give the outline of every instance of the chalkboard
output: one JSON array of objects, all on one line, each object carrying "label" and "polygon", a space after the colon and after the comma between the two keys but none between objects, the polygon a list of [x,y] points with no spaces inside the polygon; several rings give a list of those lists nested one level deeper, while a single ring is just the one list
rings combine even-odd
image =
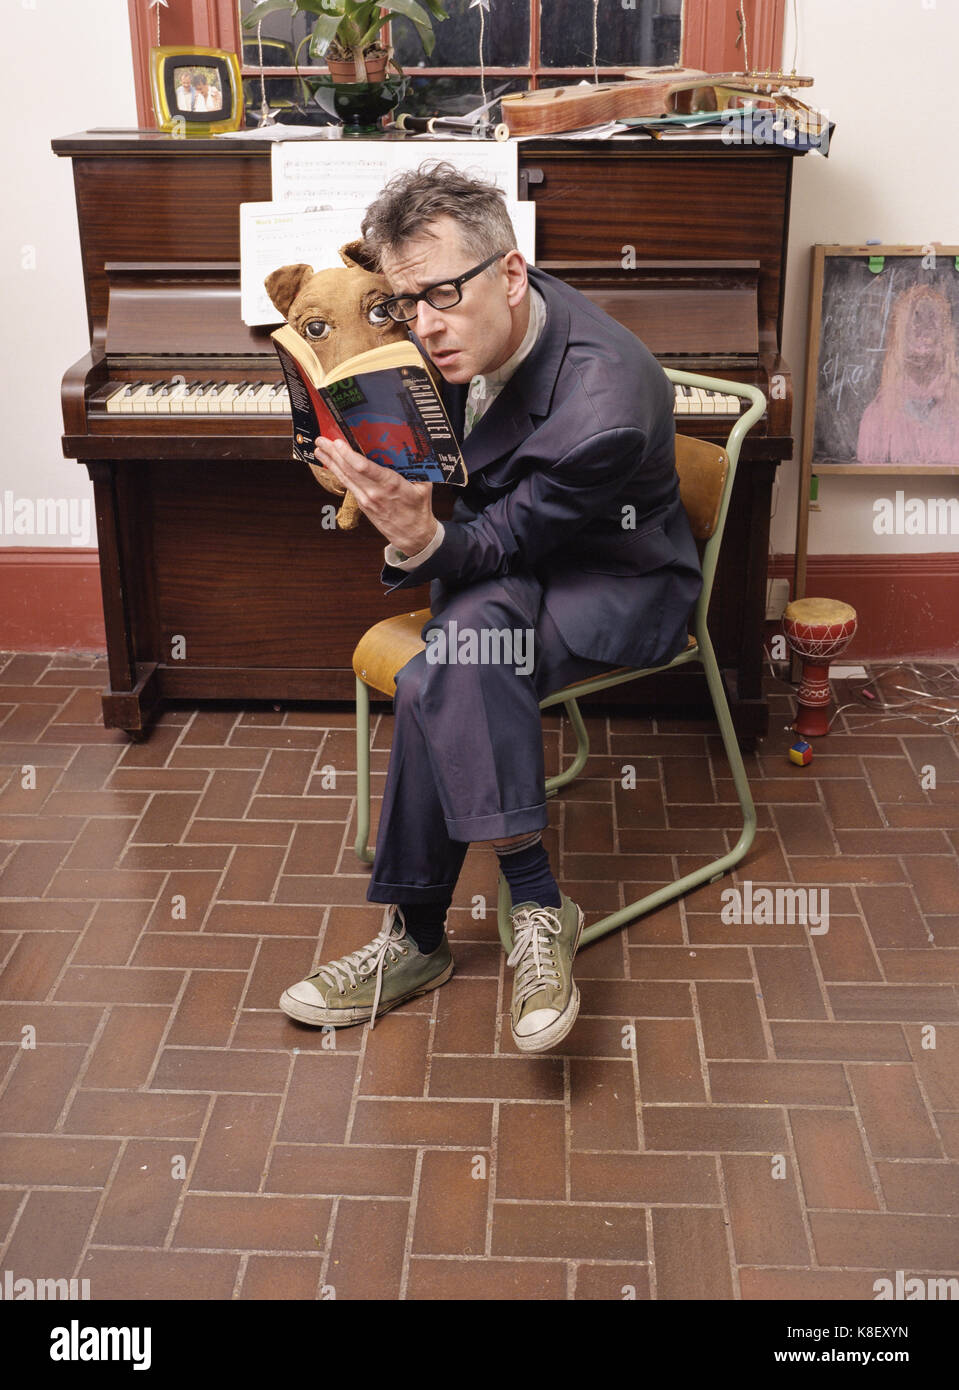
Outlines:
[{"label": "chalkboard", "polygon": [[[810,465],[857,464],[909,469],[918,465],[959,466],[959,270],[955,267],[959,248],[877,248],[818,248],[811,315],[812,334],[819,334],[816,379],[808,384],[815,397],[806,404],[814,409]],[[871,256],[883,257],[881,270],[870,269]],[[822,298],[815,302],[820,281]]]}]

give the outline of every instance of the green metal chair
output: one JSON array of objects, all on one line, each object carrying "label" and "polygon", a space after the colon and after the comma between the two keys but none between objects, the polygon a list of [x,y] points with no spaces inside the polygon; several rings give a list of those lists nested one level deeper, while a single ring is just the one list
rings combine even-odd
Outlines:
[{"label": "green metal chair", "polygon": [[[646,669],[620,668],[561,689],[541,701],[541,710],[563,704],[577,737],[577,750],[569,767],[546,781],[546,795],[553,795],[581,772],[589,756],[589,740],[578,702],[581,697],[695,661],[701,663],[742,813],[743,825],[735,846],[727,853],[583,929],[582,946],[638,918],[702,884],[719,879],[746,856],[756,832],[756,813],[723,684],[707,628],[707,613],[743,438],[763,414],[767,399],[758,389],[721,379],[665,369],[671,383],[740,398],[751,403],[732,425],[725,447],[677,434],[676,460],[682,498],[695,538],[702,543],[703,587],[693,615],[688,647],[663,666]],[[427,609],[381,621],[367,631],[354,652],[353,665],[356,678],[357,780],[357,834],[354,848],[361,861],[371,863],[374,856],[368,845],[370,822],[370,687],[392,697],[395,692],[395,675],[425,644],[419,634],[431,612]],[[498,930],[505,950],[512,950],[510,892],[501,874],[498,892]]]}]

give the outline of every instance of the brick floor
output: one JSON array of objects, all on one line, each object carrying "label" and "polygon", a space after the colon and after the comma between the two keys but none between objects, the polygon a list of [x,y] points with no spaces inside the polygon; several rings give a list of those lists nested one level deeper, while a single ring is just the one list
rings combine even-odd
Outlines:
[{"label": "brick floor", "polygon": [[[308,1299],[872,1299],[875,1279],[957,1277],[959,1253],[959,761],[955,737],[865,705],[843,712],[806,769],[788,762],[791,691],[770,676],[771,733],[746,760],[760,817],[755,847],[737,872],[584,949],[577,966],[583,1011],[563,1047],[537,1058],[518,1054],[505,1019],[511,981],[495,929],[495,865],[489,851],[471,850],[449,922],[457,971],[449,985],[365,1027],[332,1035],[293,1024],[275,1006],[283,986],[374,936],[382,912],[365,901],[366,870],[351,853],[356,798],[350,715],[341,709],[169,707],[141,745],[100,724],[101,656],[4,654],[0,661],[0,1268],[20,1277],[90,1278],[93,1298]],[[593,754],[579,782],[552,804],[548,838],[562,881],[593,918],[730,845],[738,832],[730,772],[712,724],[589,714]],[[828,932],[795,922],[723,921],[729,888],[829,890]],[[378,716],[374,733],[374,790],[383,790],[391,717]],[[545,737],[550,768],[570,752],[570,729],[550,714]]]}]

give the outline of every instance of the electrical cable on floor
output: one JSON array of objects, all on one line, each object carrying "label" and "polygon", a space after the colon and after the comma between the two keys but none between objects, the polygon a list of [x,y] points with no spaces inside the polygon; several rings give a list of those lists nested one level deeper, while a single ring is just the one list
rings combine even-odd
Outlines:
[{"label": "electrical cable on floor", "polygon": [[[899,662],[878,673],[860,687],[860,695],[893,673],[900,671],[911,673],[919,680],[940,688],[920,690],[897,684],[893,688],[900,692],[918,697],[911,700],[892,702],[884,698],[882,708],[897,712],[880,715],[863,722],[857,720],[854,725],[857,730],[898,719],[910,719],[927,728],[939,730],[955,723],[959,729],[959,707],[936,703],[940,699],[959,701],[959,669],[942,664],[938,672],[921,668],[910,662]],[[829,730],[840,713],[851,708],[862,708],[860,701],[851,701],[837,708],[830,719]],[[948,717],[943,720],[931,720],[923,716],[930,711],[944,712]],[[912,713],[917,704],[921,707],[921,713]],[[943,682],[947,682],[948,688],[941,688]]]}]

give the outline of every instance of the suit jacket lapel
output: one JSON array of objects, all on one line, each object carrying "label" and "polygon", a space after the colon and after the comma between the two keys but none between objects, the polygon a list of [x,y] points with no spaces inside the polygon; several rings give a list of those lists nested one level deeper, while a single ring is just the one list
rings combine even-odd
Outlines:
[{"label": "suit jacket lapel", "polygon": [[546,302],[546,320],[540,337],[530,353],[464,441],[463,433],[468,385],[442,383],[441,392],[450,420],[460,444],[469,475],[478,472],[516,449],[536,428],[537,421],[548,415],[561,364],[568,345],[570,318],[569,309],[555,289],[553,278],[530,266],[529,277]]}]

